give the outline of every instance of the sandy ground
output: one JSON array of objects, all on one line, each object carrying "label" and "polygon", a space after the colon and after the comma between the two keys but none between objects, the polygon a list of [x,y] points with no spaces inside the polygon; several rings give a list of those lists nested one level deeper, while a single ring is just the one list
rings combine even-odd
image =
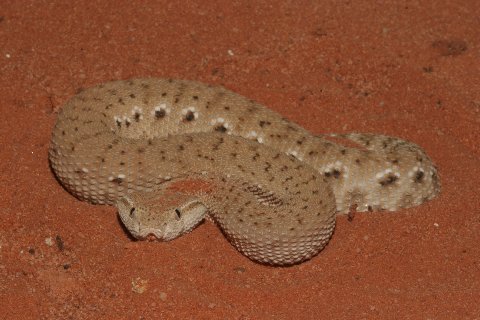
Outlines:
[{"label": "sandy ground", "polygon": [[[254,1],[142,1],[51,1],[3,0],[0,4],[0,158],[0,314],[3,319],[451,319],[480,319],[480,235],[480,207],[478,178],[480,174],[480,62],[479,1],[363,1],[284,1],[258,4]],[[81,203],[59,186],[48,167],[47,154],[51,130],[61,105],[78,90],[104,81],[143,76],[186,78],[224,86],[267,105],[315,133],[360,131],[383,133],[403,137],[422,145],[439,167],[443,190],[439,198],[418,207],[393,213],[358,213],[352,222],[339,216],[335,233],[327,248],[311,261],[289,268],[274,268],[255,264],[237,252],[214,225],[204,224],[186,236],[169,243],[134,242],[120,225],[114,208]]]}]

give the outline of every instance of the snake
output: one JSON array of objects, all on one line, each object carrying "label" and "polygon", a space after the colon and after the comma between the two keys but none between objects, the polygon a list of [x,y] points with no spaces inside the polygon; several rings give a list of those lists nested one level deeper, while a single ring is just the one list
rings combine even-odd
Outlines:
[{"label": "snake", "polygon": [[421,147],[407,140],[375,133],[315,134],[257,102],[220,86],[188,80],[155,78],[136,78],[106,82],[81,90],[64,104],[58,113],[48,152],[49,164],[56,178],[67,191],[79,199],[94,204],[112,205],[116,207],[121,220],[130,234],[137,239],[169,241],[189,232],[205,220],[212,221],[235,248],[252,261],[275,266],[287,266],[301,263],[317,255],[329,242],[335,227],[336,216],[354,211],[394,211],[419,205],[435,197],[442,189],[436,166]]}]

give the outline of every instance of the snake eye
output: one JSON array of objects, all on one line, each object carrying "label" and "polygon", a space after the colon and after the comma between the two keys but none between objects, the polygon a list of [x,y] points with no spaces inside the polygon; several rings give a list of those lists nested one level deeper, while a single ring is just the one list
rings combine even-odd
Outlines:
[{"label": "snake eye", "polygon": [[176,207],[175,211],[177,218],[177,220],[180,220],[181,218],[181,211],[177,208]]},{"label": "snake eye", "polygon": [[134,207],[130,209],[130,215],[129,213],[130,217],[133,217],[135,211],[135,207]]}]

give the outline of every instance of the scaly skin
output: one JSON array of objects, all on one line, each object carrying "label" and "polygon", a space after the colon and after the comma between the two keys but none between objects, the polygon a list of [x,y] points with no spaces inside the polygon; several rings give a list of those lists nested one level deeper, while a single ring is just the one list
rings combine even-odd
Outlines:
[{"label": "scaly skin", "polygon": [[[260,104],[225,89],[191,81],[158,79],[133,79],[107,83],[85,90],[72,98],[62,109],[53,132],[49,156],[51,166],[62,185],[80,199],[99,204],[116,204],[127,227],[141,238],[138,227],[153,232],[176,217],[170,209],[155,202],[168,195],[165,185],[195,176],[213,187],[207,192],[178,193],[170,196],[177,208],[187,199],[196,204],[181,214],[187,218],[191,211],[199,215],[187,227],[178,229],[177,236],[192,229],[197,222],[210,215],[237,248],[252,259],[264,263],[286,265],[303,261],[318,253],[328,241],[333,230],[335,211],[345,213],[354,205],[357,211],[376,210],[394,210],[418,205],[440,193],[440,185],[435,166],[419,146],[397,138],[370,134],[356,134],[315,136]],[[129,219],[132,208],[137,212]]]}]

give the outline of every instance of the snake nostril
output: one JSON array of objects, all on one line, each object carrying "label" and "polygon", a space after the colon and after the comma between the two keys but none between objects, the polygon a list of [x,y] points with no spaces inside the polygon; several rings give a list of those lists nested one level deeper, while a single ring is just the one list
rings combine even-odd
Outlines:
[{"label": "snake nostril", "polygon": [[130,214],[129,214],[131,218],[134,214],[135,212],[135,207],[132,207],[130,210]]}]

